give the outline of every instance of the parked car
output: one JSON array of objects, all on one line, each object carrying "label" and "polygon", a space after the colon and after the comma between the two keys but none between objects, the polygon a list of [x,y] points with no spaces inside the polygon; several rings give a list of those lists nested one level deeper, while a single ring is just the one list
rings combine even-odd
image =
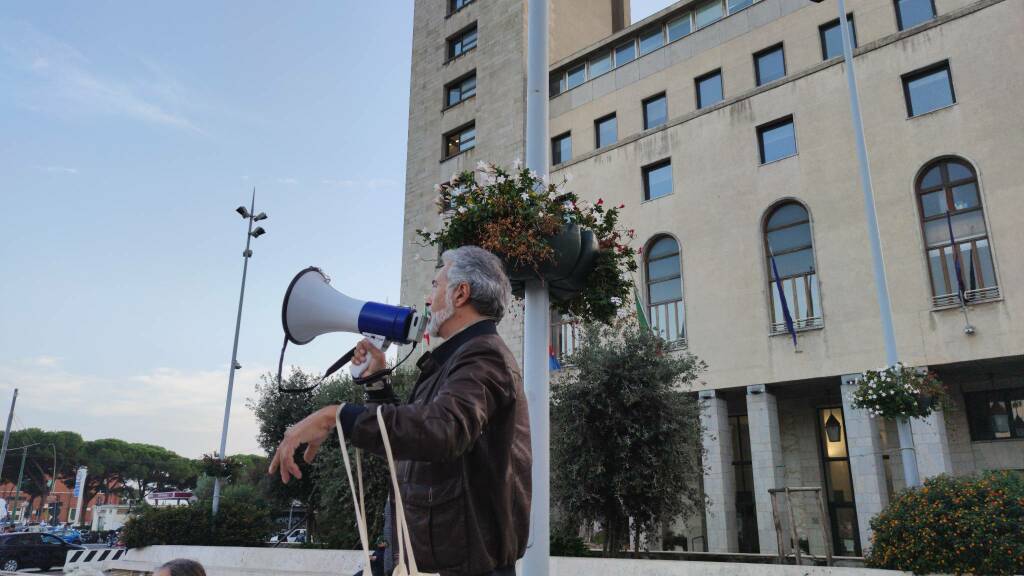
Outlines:
[{"label": "parked car", "polygon": [[271,537],[270,543],[279,543],[283,542],[296,543],[304,543],[306,540],[306,529],[302,528],[295,528],[287,533],[282,532]]},{"label": "parked car", "polygon": [[22,532],[0,535],[0,570],[9,571],[16,571],[23,568],[38,568],[45,571],[54,566],[63,566],[68,552],[72,550],[83,550],[83,546],[68,543],[54,535],[45,533],[34,533]]},{"label": "parked car", "polygon": [[73,528],[68,527],[66,528],[57,528],[51,531],[50,533],[60,538],[70,544],[74,544],[79,545],[85,543],[81,532]]}]

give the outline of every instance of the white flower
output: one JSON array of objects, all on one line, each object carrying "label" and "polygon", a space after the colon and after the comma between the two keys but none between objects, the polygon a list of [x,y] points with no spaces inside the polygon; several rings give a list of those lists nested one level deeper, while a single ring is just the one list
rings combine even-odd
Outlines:
[{"label": "white flower", "polygon": [[484,172],[488,171],[489,167],[488,163],[482,160],[479,160],[475,168],[479,171],[484,171]]},{"label": "white flower", "polygon": [[610,301],[611,301],[612,305],[619,306],[623,303],[622,302],[621,298],[617,297],[611,297]]},{"label": "white flower", "polygon": [[521,169],[523,164],[521,159],[520,158],[516,158],[513,163],[512,166],[513,170],[517,170]]},{"label": "white flower", "polygon": [[525,192],[524,191],[521,195],[521,197],[523,200],[528,202],[529,200],[529,194]]},{"label": "white flower", "polygon": [[464,188],[461,186],[457,187],[453,187],[451,191],[451,195],[453,198],[459,196],[464,192]]},{"label": "white flower", "polygon": [[459,206],[457,210],[458,210],[459,213],[466,213],[468,210],[466,206]]},{"label": "white flower", "polygon": [[531,179],[535,179],[535,180],[539,178],[539,176],[536,171],[532,170],[529,170],[528,174]]},{"label": "white flower", "polygon": [[569,210],[573,209],[573,206],[572,202],[567,200],[568,201],[563,202],[563,207],[565,210]]}]

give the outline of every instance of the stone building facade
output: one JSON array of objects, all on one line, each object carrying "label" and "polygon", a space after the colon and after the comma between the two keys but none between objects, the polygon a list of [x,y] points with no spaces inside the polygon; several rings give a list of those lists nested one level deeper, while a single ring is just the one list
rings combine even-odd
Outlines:
[{"label": "stone building facade", "polygon": [[[681,519],[674,529],[686,535],[688,549],[774,553],[777,548],[769,488],[820,486],[827,506],[824,520],[810,497],[794,497],[797,539],[814,554],[861,555],[870,542],[868,522],[904,484],[895,425],[852,408],[850,397],[859,373],[885,364],[870,251],[834,3],[802,0],[706,0],[678,2],[642,21],[625,27],[614,4],[603,17],[590,3],[553,2],[550,125],[554,179],[571,172],[571,188],[586,199],[624,205],[622,225],[634,229],[643,252],[638,283],[654,325],[710,365],[697,392],[702,402],[706,469],[702,487],[711,500],[703,517]],[[1024,313],[1024,170],[1024,82],[1010,56],[1024,48],[1024,4],[1013,0],[848,0],[864,125],[899,356],[904,364],[929,368],[951,387],[955,408],[912,424],[921,477],[1024,467],[1024,324],[1013,321]],[[525,105],[525,1],[477,0],[452,14],[437,0],[416,3],[402,301],[414,302],[429,284],[436,253],[413,244],[415,228],[437,228],[433,185],[483,159],[508,164],[523,153]],[[445,40],[475,20],[479,28],[478,49],[445,63]],[[441,106],[446,85],[476,68],[476,96],[449,108]],[[444,135],[475,121],[475,147],[444,160]],[[521,323],[514,317],[502,327],[513,348],[521,348]],[[797,334],[795,346],[783,318],[783,295]],[[552,337],[561,346],[572,346],[569,324]],[[575,25],[571,47],[558,27]],[[822,537],[821,520],[828,522],[833,542]]]}]

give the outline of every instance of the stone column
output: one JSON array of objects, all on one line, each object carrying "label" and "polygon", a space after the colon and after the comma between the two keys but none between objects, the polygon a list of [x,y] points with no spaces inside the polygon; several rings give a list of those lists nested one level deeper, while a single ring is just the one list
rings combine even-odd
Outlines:
[{"label": "stone column", "polygon": [[750,437],[750,448],[752,463],[759,545],[761,554],[778,554],[778,548],[769,489],[782,488],[785,484],[785,472],[779,423],[777,403],[775,396],[767,391],[764,385],[753,385],[747,387],[746,403]]},{"label": "stone column", "polygon": [[851,471],[862,552],[866,553],[870,545],[870,520],[887,505],[888,499],[878,426],[878,421],[870,416],[866,410],[854,408],[852,404],[854,392],[861,374],[841,375],[841,388],[844,420]]},{"label": "stone column", "polygon": [[733,454],[726,401],[713,390],[700,391],[700,417],[702,428],[702,443],[705,453],[704,490],[709,499],[706,510],[708,552],[738,552],[738,540],[735,499],[735,478],[733,466]]}]

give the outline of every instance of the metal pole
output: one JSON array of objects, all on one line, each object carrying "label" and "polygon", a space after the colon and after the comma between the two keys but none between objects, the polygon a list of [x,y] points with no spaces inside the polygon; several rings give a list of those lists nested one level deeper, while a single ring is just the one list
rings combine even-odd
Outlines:
[{"label": "metal pole", "polygon": [[51,443],[50,446],[52,448],[54,457],[53,470],[51,478],[47,488],[46,496],[44,500],[44,508],[48,509],[49,499],[52,493],[56,480],[56,470],[57,464],[56,449],[55,445]]},{"label": "metal pole", "polygon": [[[889,296],[879,233],[867,152],[863,130],[852,50],[852,44],[849,31],[844,0],[837,0],[839,18],[853,127],[855,132],[857,153],[872,255],[876,292],[879,306],[884,339],[887,365],[894,365],[899,361],[894,334],[891,304]],[[920,485],[916,456],[909,420],[902,418],[897,420],[901,454],[906,485],[912,487]]]},{"label": "metal pole", "polygon": [[[240,326],[241,321],[248,261],[252,254],[250,247],[252,236],[253,218],[255,214],[255,187],[252,194],[250,213],[248,220],[248,228],[246,236],[246,247],[243,253],[244,262],[242,280],[237,312],[233,346],[231,360],[227,393],[220,444],[218,455],[221,459],[225,458],[226,444],[235,373],[237,362],[237,354]],[[218,475],[215,479],[212,504],[212,512],[215,516],[218,512],[221,487],[221,479]]]},{"label": "metal pole", "polygon": [[[530,540],[522,565],[523,576],[547,576],[549,572],[550,542],[549,385],[548,358],[548,343],[550,335],[550,312],[548,287],[540,281],[531,281],[525,286],[524,350],[523,357],[525,385],[530,414],[532,453],[532,503]],[[548,173],[548,0],[528,0],[527,88],[525,166],[539,174]]]},{"label": "metal pole", "polygon": [[18,393],[17,387],[14,391],[6,426],[2,444],[2,448],[0,448],[0,471],[2,471],[8,447],[14,411]]}]

